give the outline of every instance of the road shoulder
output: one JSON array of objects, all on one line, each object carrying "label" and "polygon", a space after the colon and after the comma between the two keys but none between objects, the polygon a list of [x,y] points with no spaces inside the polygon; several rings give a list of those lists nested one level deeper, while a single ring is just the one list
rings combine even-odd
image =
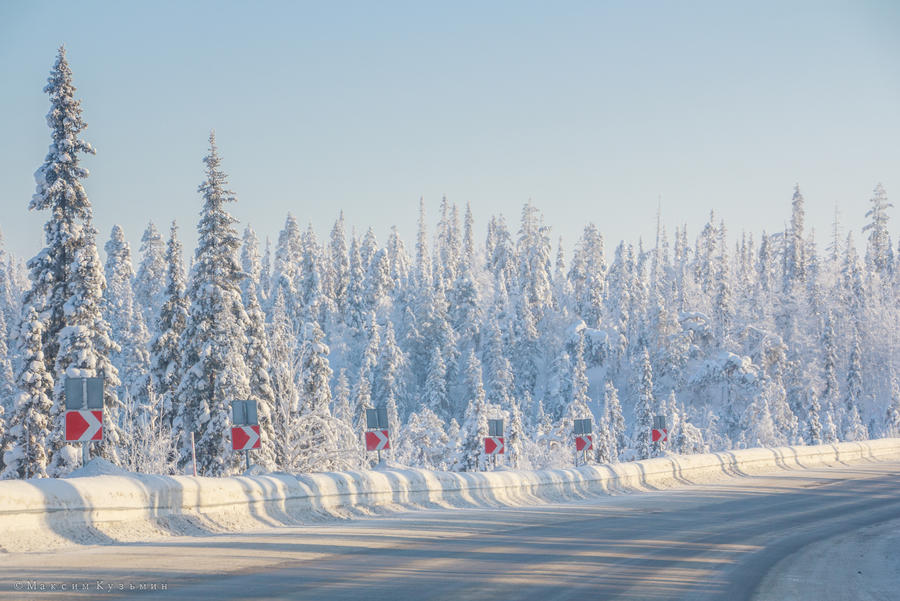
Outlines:
[{"label": "road shoulder", "polygon": [[900,545],[900,519],[878,524],[812,544],[779,563],[765,576],[752,601],[787,601],[815,599],[819,601],[880,601],[900,598],[900,555],[896,551]]}]

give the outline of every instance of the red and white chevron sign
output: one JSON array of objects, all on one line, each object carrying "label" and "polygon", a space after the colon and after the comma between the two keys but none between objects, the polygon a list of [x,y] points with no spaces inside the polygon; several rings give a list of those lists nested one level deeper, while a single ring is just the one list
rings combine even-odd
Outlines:
[{"label": "red and white chevron sign", "polygon": [[504,437],[485,437],[485,454],[490,455],[503,454],[505,451],[505,441]]},{"label": "red and white chevron sign", "polygon": [[667,429],[652,429],[652,442],[663,442],[667,441]]},{"label": "red and white chevron sign", "polygon": [[582,435],[577,435],[575,438],[576,451],[591,450],[592,448],[592,435],[586,434]]},{"label": "red and white chevron sign", "polygon": [[65,419],[65,438],[67,442],[74,442],[97,441],[102,440],[103,428],[102,429],[103,414],[103,410],[71,410],[66,412]]},{"label": "red and white chevron sign", "polygon": [[245,426],[233,426],[231,430],[232,436],[232,446],[233,450],[242,450],[259,449],[261,445],[260,436],[260,425],[247,425]]},{"label": "red and white chevron sign", "polygon": [[368,451],[378,451],[388,449],[390,449],[388,430],[378,430],[366,431],[365,435],[366,449]]}]

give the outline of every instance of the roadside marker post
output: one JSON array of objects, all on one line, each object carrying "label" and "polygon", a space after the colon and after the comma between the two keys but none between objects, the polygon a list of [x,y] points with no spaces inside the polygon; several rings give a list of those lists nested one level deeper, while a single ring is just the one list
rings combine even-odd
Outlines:
[{"label": "roadside marker post", "polygon": [[488,436],[484,440],[485,453],[491,457],[493,467],[496,467],[497,461],[497,455],[505,454],[504,419],[488,419]]},{"label": "roadside marker post", "polygon": [[587,464],[587,451],[592,449],[593,440],[592,437],[592,425],[590,417],[585,419],[574,419],[574,431],[576,451],[575,458],[575,465],[578,466],[578,451],[582,452],[583,464]]},{"label": "roadside marker post", "polygon": [[654,425],[651,434],[652,443],[657,443],[660,448],[663,442],[668,441],[668,435],[665,416],[654,416]]},{"label": "roadside marker post", "polygon": [[373,408],[375,409],[366,409],[366,424],[367,430],[364,434],[364,440],[367,452],[376,451],[379,464],[381,461],[381,450],[390,450],[389,426],[386,407]]},{"label": "roadside marker post", "polygon": [[70,442],[82,442],[82,459],[85,466],[90,459],[90,441],[103,441],[104,379],[99,377],[67,377],[64,385],[65,409],[65,441]]},{"label": "roadside marker post", "polygon": [[261,435],[258,421],[257,404],[256,400],[236,400],[231,402],[232,410],[233,426],[231,430],[233,450],[244,451],[246,469],[250,470],[250,461],[249,454],[251,449],[261,449]]}]

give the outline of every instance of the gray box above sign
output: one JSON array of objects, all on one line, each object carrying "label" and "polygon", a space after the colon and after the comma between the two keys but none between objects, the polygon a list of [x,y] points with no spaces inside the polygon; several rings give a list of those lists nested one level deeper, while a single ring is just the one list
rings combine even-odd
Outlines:
[{"label": "gray box above sign", "polygon": [[65,410],[103,409],[104,405],[104,379],[97,377],[90,377],[86,378],[66,378],[64,386],[65,388]]},{"label": "gray box above sign", "polygon": [[236,400],[232,402],[232,409],[233,425],[258,425],[257,402],[254,400]]}]

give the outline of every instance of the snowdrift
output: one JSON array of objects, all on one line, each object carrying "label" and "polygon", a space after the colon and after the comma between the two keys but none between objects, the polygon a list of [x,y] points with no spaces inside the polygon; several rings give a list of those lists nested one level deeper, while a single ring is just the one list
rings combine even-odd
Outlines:
[{"label": "snowdrift", "polygon": [[672,456],[630,463],[588,466],[560,470],[465,473],[436,472],[414,469],[292,475],[283,473],[225,478],[172,477],[131,474],[0,482],[0,551],[12,552],[41,550],[71,544],[96,544],[141,540],[162,535],[211,533],[304,523],[420,508],[454,508],[528,505],[585,498],[595,495],[632,491],[662,489],[682,484],[713,482],[719,478],[860,461],[900,457],[900,438],[831,445],[742,450],[690,456]]}]

